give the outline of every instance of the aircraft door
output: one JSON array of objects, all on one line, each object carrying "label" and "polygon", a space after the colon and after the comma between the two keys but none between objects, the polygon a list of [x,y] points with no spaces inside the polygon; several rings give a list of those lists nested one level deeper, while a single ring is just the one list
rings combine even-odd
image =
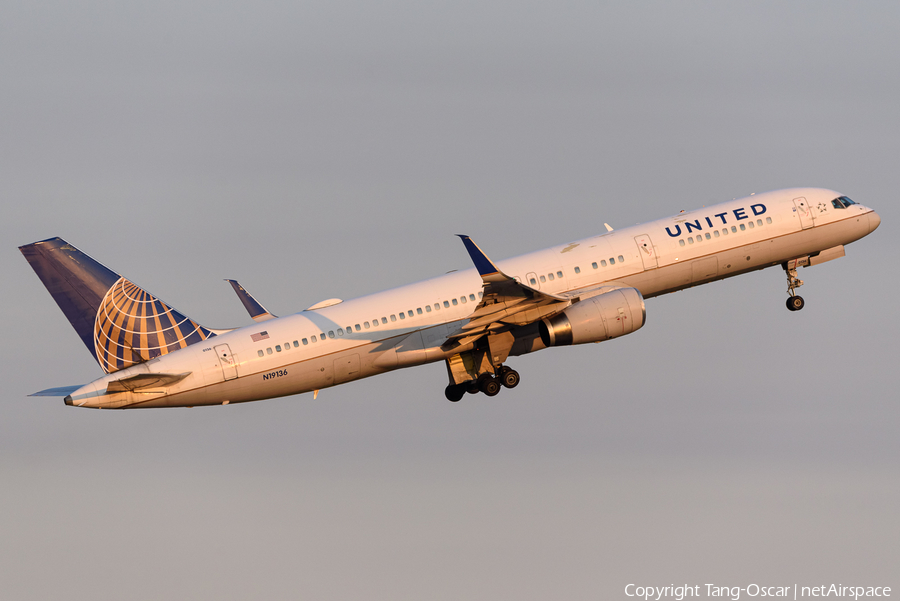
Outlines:
[{"label": "aircraft door", "polygon": [[793,200],[795,207],[800,219],[802,229],[807,229],[814,226],[814,216],[805,197],[800,197]]},{"label": "aircraft door", "polygon": [[228,344],[223,344],[214,346],[215,351],[224,376],[224,380],[228,381],[238,377],[236,362]]},{"label": "aircraft door", "polygon": [[654,269],[658,267],[658,263],[656,251],[649,236],[645,234],[645,235],[636,236],[635,241],[638,247],[643,264],[645,270]]}]

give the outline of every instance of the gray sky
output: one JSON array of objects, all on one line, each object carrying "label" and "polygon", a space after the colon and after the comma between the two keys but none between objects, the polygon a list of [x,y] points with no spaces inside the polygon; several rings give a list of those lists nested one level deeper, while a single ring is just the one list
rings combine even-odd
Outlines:
[{"label": "gray sky", "polygon": [[[141,2],[0,3],[0,205],[6,302],[3,314],[4,416],[0,423],[0,591],[15,599],[303,598],[332,599],[624,599],[625,584],[851,584],[899,588],[900,414],[896,399],[897,315],[897,164],[900,157],[900,9],[896,3],[685,3]],[[397,372],[308,395],[230,407],[112,412],[67,409],[59,399],[26,399],[31,391],[94,380],[101,371],[15,247],[58,234],[208,327],[233,327],[250,321],[223,278],[237,278],[275,314],[287,314],[329,297],[349,298],[470,266],[456,233],[469,233],[496,259],[651,219],[756,192],[797,185],[834,188],[879,211],[883,226],[837,261],[803,271],[805,310],[786,311],[784,274],[773,269],[647,301],[648,324],[632,336],[600,345],[556,349],[512,360],[523,384],[496,397],[445,402],[442,364]]]}]

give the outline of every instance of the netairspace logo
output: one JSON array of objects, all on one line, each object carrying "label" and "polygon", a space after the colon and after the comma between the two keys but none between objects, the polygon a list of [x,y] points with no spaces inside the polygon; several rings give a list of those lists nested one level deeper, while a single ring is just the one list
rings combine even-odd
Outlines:
[{"label": "netairspace logo", "polygon": [[784,586],[769,586],[750,584],[744,587],[736,586],[722,586],[714,584],[694,585],[671,585],[663,587],[649,586],[642,586],[631,583],[625,587],[625,595],[650,601],[660,601],[664,599],[672,599],[676,601],[692,598],[719,598],[739,601],[743,595],[748,598],[767,597],[797,600],[803,598],[833,597],[857,600],[861,598],[891,597],[891,588],[882,586],[845,586],[838,584],[811,586],[800,586],[796,584]]}]

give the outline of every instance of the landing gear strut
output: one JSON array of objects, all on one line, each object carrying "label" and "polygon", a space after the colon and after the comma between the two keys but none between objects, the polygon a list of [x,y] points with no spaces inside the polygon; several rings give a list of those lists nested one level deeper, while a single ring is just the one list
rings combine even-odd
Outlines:
[{"label": "landing gear strut", "polygon": [[803,298],[795,294],[795,289],[803,285],[804,282],[798,278],[797,274],[796,265],[792,266],[789,262],[782,265],[786,274],[788,282],[788,292],[790,296],[787,300],[786,305],[790,311],[800,311],[805,305]]}]

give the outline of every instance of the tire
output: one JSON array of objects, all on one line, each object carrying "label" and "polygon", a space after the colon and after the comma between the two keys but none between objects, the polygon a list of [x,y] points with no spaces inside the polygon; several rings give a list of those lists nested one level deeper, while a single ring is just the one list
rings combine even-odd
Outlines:
[{"label": "tire", "polygon": [[455,385],[448,385],[445,389],[445,397],[450,401],[455,403],[459,401],[463,397],[465,393],[465,389],[463,386]]},{"label": "tire", "polygon": [[786,304],[787,308],[791,311],[797,311],[801,310],[805,306],[805,302],[803,298],[799,296],[793,296],[788,299]]},{"label": "tire", "polygon": [[509,389],[515,388],[520,382],[520,376],[515,370],[509,369],[501,372],[500,376],[500,380],[503,386]]},{"label": "tire", "polygon": [[491,397],[496,395],[499,393],[501,386],[500,382],[494,377],[489,376],[479,380],[480,389],[485,395]]}]

